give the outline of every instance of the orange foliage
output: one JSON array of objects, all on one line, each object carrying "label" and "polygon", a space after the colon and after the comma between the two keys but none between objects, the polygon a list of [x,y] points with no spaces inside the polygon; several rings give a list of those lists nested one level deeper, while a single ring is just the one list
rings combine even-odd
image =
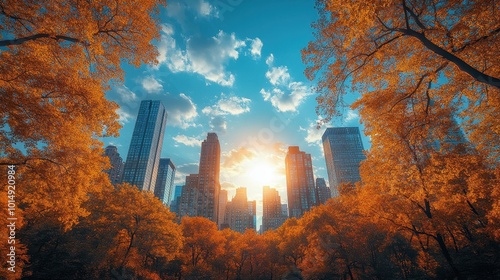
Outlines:
[{"label": "orange foliage", "polygon": [[19,180],[23,184],[19,196],[30,219],[42,218],[53,214],[68,229],[89,212],[80,207],[90,191],[104,179],[100,171],[106,169],[107,163],[102,157],[102,143],[96,139],[103,136],[117,136],[119,127],[116,114],[117,104],[106,99],[104,93],[109,87],[110,82],[121,80],[123,75],[120,64],[124,61],[136,65],[154,62],[157,52],[151,41],[160,35],[155,16],[159,5],[164,5],[166,1],[69,1],[65,0],[51,1],[7,1],[0,3],[0,23],[2,30],[0,37],[0,61],[0,143],[1,165],[14,164],[18,166]]}]

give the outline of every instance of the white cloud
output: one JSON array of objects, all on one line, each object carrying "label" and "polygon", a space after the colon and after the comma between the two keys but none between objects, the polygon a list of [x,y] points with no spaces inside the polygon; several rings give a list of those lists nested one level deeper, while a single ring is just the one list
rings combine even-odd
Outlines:
[{"label": "white cloud", "polygon": [[247,98],[234,96],[226,96],[221,93],[221,97],[215,105],[204,107],[201,112],[210,117],[210,128],[216,131],[224,133],[227,129],[227,122],[225,116],[228,115],[238,115],[250,111],[250,106],[251,100]]},{"label": "white cloud", "polygon": [[359,117],[358,113],[350,109],[349,109],[345,117],[345,121],[348,122],[358,119],[359,119]]},{"label": "white cloud", "polygon": [[145,77],[141,82],[142,87],[149,93],[158,93],[162,91],[163,89],[163,87],[158,80],[157,80],[152,76],[147,76],[149,77]]},{"label": "white cloud", "polygon": [[213,14],[214,12],[214,7],[209,3],[202,0],[198,3],[197,7],[197,11],[200,15],[205,16],[209,16]]},{"label": "white cloud", "polygon": [[273,64],[274,60],[274,55],[271,53],[266,60],[266,64],[269,66],[271,66]]},{"label": "white cloud", "polygon": [[263,45],[262,41],[258,38],[254,38],[256,39],[249,39],[251,42],[251,47],[250,52],[253,58],[256,59],[260,58],[261,56],[261,50],[263,46]]},{"label": "white cloud", "polygon": [[307,136],[305,138],[306,142],[310,144],[314,143],[319,144],[321,144],[323,132],[326,130],[320,127],[318,130],[318,122],[322,120],[320,118],[314,122],[310,122],[308,128],[304,129],[303,130],[307,132]]},{"label": "white cloud", "polygon": [[122,108],[118,108],[116,111],[119,117],[118,122],[123,125],[123,124],[128,123],[132,118],[133,120],[133,116],[125,111]]},{"label": "white cloud", "polygon": [[278,67],[271,67],[271,69],[267,71],[265,75],[269,80],[271,84],[275,86],[277,85],[281,85],[286,84],[289,79],[290,79],[290,75],[286,66],[280,66]]},{"label": "white cloud", "polygon": [[307,97],[312,94],[312,89],[306,86],[301,82],[294,81],[288,71],[287,66],[282,66],[274,67],[274,55],[270,54],[266,59],[266,63],[269,67],[265,75],[273,87],[270,89],[261,88],[260,92],[264,100],[269,102],[280,112],[296,112],[299,105],[302,104]]},{"label": "white cloud", "polygon": [[169,94],[162,96],[162,102],[166,109],[168,114],[167,119],[167,124],[182,128],[184,129],[190,127],[195,126],[194,121],[198,115],[196,106],[193,102],[190,97],[185,95],[184,93],[180,93],[179,95]]},{"label": "white cloud", "polygon": [[154,68],[158,69],[162,65],[166,65],[171,72],[181,72],[196,73],[204,77],[207,81],[230,87],[234,84],[235,80],[234,74],[226,70],[226,65],[232,60],[237,60],[241,51],[248,47],[250,52],[254,58],[260,55],[260,51],[262,47],[262,42],[257,38],[253,39],[249,48],[244,40],[239,40],[234,33],[228,34],[221,30],[214,36],[208,38],[199,36],[187,38],[185,43],[186,47],[184,50],[179,47],[174,36],[174,31],[171,25],[163,24],[162,26],[161,39],[158,45],[159,54],[157,58],[159,64]]},{"label": "white cloud", "polygon": [[266,91],[265,89],[261,89],[260,93],[262,94],[265,101],[270,101],[273,106],[280,112],[293,112],[297,111],[298,106],[303,102],[306,97],[312,94],[310,88],[307,87],[300,82],[290,82],[287,87],[283,89],[277,88],[272,89],[272,91]]},{"label": "white cloud", "polygon": [[227,97],[223,96],[222,97],[218,102],[218,107],[221,111],[226,112],[232,115],[238,115],[250,111],[249,102],[250,104],[251,100],[247,98],[234,96]]},{"label": "white cloud", "polygon": [[186,52],[181,50],[177,48],[176,40],[173,37],[174,33],[173,26],[166,24],[162,24],[161,39],[157,47],[159,54],[157,58],[159,64],[154,68],[159,68],[160,65],[165,64],[173,73],[185,71],[190,71],[190,67]]},{"label": "white cloud", "polygon": [[194,137],[190,137],[185,135],[182,135],[178,134],[172,138],[175,142],[188,146],[194,147],[199,146],[201,146],[201,143],[203,141]]},{"label": "white cloud", "polygon": [[124,85],[122,85],[115,88],[115,92],[118,94],[120,101],[126,103],[135,102],[137,99],[137,95],[127,87]]},{"label": "white cloud", "polygon": [[227,34],[220,30],[216,36],[209,38],[195,37],[187,40],[187,53],[192,71],[203,76],[208,80],[224,86],[232,86],[234,82],[235,78],[233,74],[225,70],[225,64],[231,59],[237,60],[239,56],[239,49],[246,45],[244,41],[236,39],[235,33]]},{"label": "white cloud", "polygon": [[264,90],[266,89],[261,89],[260,92],[262,95],[265,101],[268,101],[269,100],[271,96],[271,92]]},{"label": "white cloud", "polygon": [[211,129],[215,131],[223,134],[226,132],[227,128],[227,123],[224,117],[222,116],[213,116],[210,121],[210,125]]}]

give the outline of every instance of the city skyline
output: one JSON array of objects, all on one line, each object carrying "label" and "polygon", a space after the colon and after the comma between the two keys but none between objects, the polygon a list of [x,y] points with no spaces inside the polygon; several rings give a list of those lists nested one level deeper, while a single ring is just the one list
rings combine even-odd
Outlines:
[{"label": "city skyline", "polygon": [[[117,147],[122,157],[126,157],[140,100],[146,99],[161,100],[169,113],[161,157],[174,159],[176,170],[175,185],[183,184],[187,175],[198,172],[201,143],[208,132],[217,132],[221,147],[221,166],[220,181],[222,189],[228,190],[230,199],[238,187],[246,187],[248,199],[262,203],[262,186],[267,185],[278,190],[282,198],[286,197],[286,183],[283,160],[288,146],[295,145],[311,155],[315,177],[328,178],[322,153],[321,136],[326,126],[358,126],[362,129],[357,112],[346,107],[343,112],[345,117],[326,124],[320,130],[316,129],[317,122],[322,116],[316,115],[315,82],[307,80],[304,74],[305,66],[301,60],[301,51],[313,37],[313,28],[309,25],[318,18],[313,2],[301,1],[262,1],[242,1],[227,11],[216,5],[216,1],[169,1],[167,8],[160,10],[161,36],[154,44],[159,48],[158,65],[143,65],[139,67],[124,65],[125,76],[123,86],[112,85],[106,96],[120,106],[118,113],[122,127],[118,138],[103,138],[105,146],[112,144]],[[287,16],[280,18],[274,13],[278,10]],[[369,148],[369,140],[364,136],[364,147]],[[354,101],[354,97],[345,101],[347,105]],[[252,20],[257,13],[260,21]]]},{"label": "city skyline", "polygon": [[[237,191],[244,189],[244,200],[247,201],[247,188],[242,186],[236,189],[236,193],[229,199],[227,190],[221,189],[219,180],[220,172],[220,158],[221,150],[218,135],[214,132],[208,132],[206,138],[201,145],[200,158],[200,168],[198,173],[187,175],[182,186],[174,186],[173,178],[175,173],[175,166],[170,158],[160,158],[158,173],[155,185],[154,193],[165,205],[170,206],[174,199],[174,189],[181,187],[182,192],[176,196],[178,200],[172,206],[171,211],[176,212],[179,217],[186,216],[200,216],[208,218],[218,224],[220,228],[226,227],[235,228],[234,221],[228,222],[226,214],[233,215],[230,220],[235,218],[231,211],[227,212],[226,206],[231,204],[234,199],[241,201],[242,194]],[[253,228],[258,231],[260,226],[264,231],[274,226],[281,217],[277,217],[275,212],[271,218],[276,220],[265,225],[264,218],[266,210],[265,200],[266,193],[277,192],[273,200],[280,199],[280,209],[284,204],[289,211],[285,216],[299,218],[313,207],[325,203],[329,198],[338,194],[327,185],[325,179],[314,175],[311,155],[300,150],[299,146],[288,146],[288,151],[283,161],[286,171],[286,184],[287,192],[285,197],[281,197],[275,188],[270,189],[269,186],[262,185],[262,204],[253,199],[254,219]],[[343,149],[343,156],[336,158],[337,169],[343,166],[339,162],[347,159],[346,166],[352,169],[351,155],[356,162],[356,168],[346,178],[354,177],[359,178],[359,153],[363,153],[362,144],[358,127],[327,127],[322,137],[325,149],[324,157],[328,168],[336,169],[327,163],[332,161],[332,151],[337,153],[339,147]],[[105,150],[111,162],[122,159],[114,146],[108,146]],[[146,99],[145,104],[155,103],[161,107],[161,102]],[[253,170],[265,173],[256,175],[267,175],[264,169],[258,168]],[[349,180],[334,178],[335,181],[349,182]],[[112,172],[108,171],[111,180],[113,180]],[[358,180],[350,180],[354,183]],[[219,196],[222,192],[225,195]],[[237,231],[241,231],[240,227]]]}]

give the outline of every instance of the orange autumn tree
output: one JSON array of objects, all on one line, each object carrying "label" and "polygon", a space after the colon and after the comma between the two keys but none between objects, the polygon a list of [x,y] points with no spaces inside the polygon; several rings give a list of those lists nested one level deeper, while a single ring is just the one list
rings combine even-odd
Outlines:
[{"label": "orange autumn tree", "polygon": [[83,219],[69,230],[65,231],[61,228],[56,219],[37,221],[36,225],[27,229],[30,235],[29,244],[36,249],[31,251],[31,260],[27,269],[24,273],[23,279],[98,279],[114,279],[132,277],[141,277],[145,279],[159,279],[170,261],[176,257],[182,245],[182,237],[180,227],[175,221],[175,217],[162,202],[151,193],[141,191],[134,186],[123,184],[115,188],[111,187],[104,188],[101,193],[93,194],[84,206],[92,213]]},{"label": "orange autumn tree", "polygon": [[497,162],[500,156],[500,146],[490,144],[500,142],[500,57],[498,47],[500,43],[499,5],[495,0],[475,1],[448,0],[444,1],[386,0],[366,2],[353,0],[317,0],[316,4],[321,18],[312,26],[316,28],[315,39],[303,51],[303,60],[307,65],[306,74],[308,78],[318,80],[318,112],[326,121],[340,114],[345,95],[354,92],[376,94],[380,102],[395,106],[402,101],[415,97],[425,104],[430,104],[431,95],[439,96],[440,104],[458,114],[465,121],[461,124],[478,149],[485,151],[493,162]]},{"label": "orange autumn tree", "polygon": [[217,224],[206,218],[202,217],[192,217],[186,216],[181,218],[181,225],[182,233],[184,238],[183,247],[181,251],[181,257],[184,265],[182,274],[189,279],[198,279],[203,276],[215,279],[217,275],[220,257],[224,254],[225,244],[226,243],[225,236],[222,232],[217,229]]},{"label": "orange autumn tree", "polygon": [[321,17],[315,25],[317,38],[303,50],[303,59],[308,65],[305,75],[318,81],[318,113],[327,121],[339,115],[346,95],[356,91],[362,96],[352,107],[360,110],[360,115],[373,144],[362,167],[361,208],[364,213],[394,232],[404,232],[419,252],[419,265],[429,276],[462,278],[483,273],[482,267],[488,267],[489,271],[498,271],[499,263],[490,259],[491,254],[498,256],[498,216],[499,202],[498,181],[500,153],[500,66],[498,46],[500,42],[500,23],[497,16],[499,10],[496,1],[377,1],[368,3],[359,1],[318,0],[317,5]]},{"label": "orange autumn tree", "polygon": [[56,216],[67,230],[88,212],[80,206],[87,197],[87,193],[106,180],[101,171],[107,167],[107,161],[102,158],[102,144],[97,137],[118,135],[117,104],[106,99],[104,94],[111,82],[123,80],[122,61],[137,66],[143,63],[154,63],[157,53],[156,49],[152,44],[152,40],[160,36],[156,17],[159,6],[166,4],[164,0],[88,1],[56,0],[28,1],[3,0],[0,4],[0,92],[0,165],[14,164],[18,167],[19,197],[28,219],[40,219],[50,215]]}]

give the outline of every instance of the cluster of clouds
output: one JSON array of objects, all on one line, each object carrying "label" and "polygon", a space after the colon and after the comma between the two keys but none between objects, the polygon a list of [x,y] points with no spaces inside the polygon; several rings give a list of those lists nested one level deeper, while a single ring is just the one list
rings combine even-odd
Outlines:
[{"label": "cluster of clouds", "polygon": [[233,96],[228,96],[222,93],[216,104],[206,107],[202,109],[202,113],[209,117],[210,121],[210,125],[211,129],[217,132],[225,133],[227,129],[227,121],[226,116],[231,115],[233,116],[242,114],[250,111],[250,106],[251,100],[247,98],[243,97]]},{"label": "cluster of clouds", "polygon": [[268,69],[265,75],[272,87],[268,89],[261,88],[260,92],[264,100],[271,102],[274,108],[280,112],[296,112],[300,104],[304,102],[308,96],[312,95],[312,89],[301,82],[293,81],[289,72],[287,66],[274,66],[274,55],[270,54],[266,60],[266,64],[268,65]]},{"label": "cluster of clouds", "polygon": [[229,87],[233,86],[235,79],[235,75],[226,69],[226,65],[232,60],[238,60],[240,53],[251,56],[254,60],[260,58],[263,45],[262,41],[258,38],[254,38],[238,39],[234,33],[228,34],[221,30],[214,36],[210,37],[205,37],[198,35],[187,38],[182,44],[186,46],[182,49],[174,37],[174,30],[171,24],[162,24],[162,30],[161,39],[158,45],[159,56],[157,58],[159,63],[157,67],[164,65],[173,73],[184,72],[199,74],[204,77],[207,81],[216,83],[220,85]]}]

